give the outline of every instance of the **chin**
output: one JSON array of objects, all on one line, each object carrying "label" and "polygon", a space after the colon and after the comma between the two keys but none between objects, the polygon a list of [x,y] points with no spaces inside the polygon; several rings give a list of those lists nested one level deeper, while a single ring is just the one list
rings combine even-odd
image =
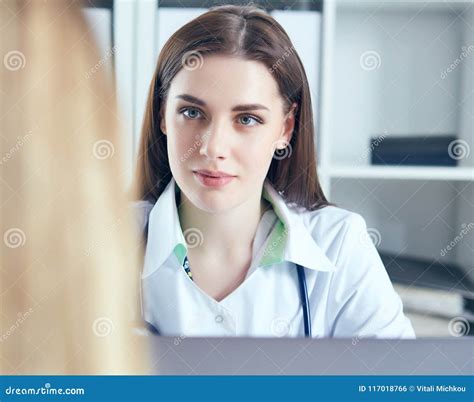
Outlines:
[{"label": "chin", "polygon": [[189,201],[198,209],[211,213],[222,213],[231,210],[240,204],[239,200],[242,200],[242,187],[239,182],[239,178],[235,177],[232,181],[223,186],[219,187],[206,186],[202,183],[192,173],[189,175],[176,175],[175,178],[179,188],[183,191]]},{"label": "chin", "polygon": [[207,190],[199,189],[195,191],[192,197],[188,197],[195,206],[200,209],[209,213],[220,213],[224,212],[233,208],[235,206],[230,203],[236,200],[230,196],[225,194],[221,194],[214,192],[210,192]]},{"label": "chin", "polygon": [[188,182],[183,190],[190,202],[197,208],[209,213],[222,213],[232,209],[238,204],[237,199],[235,195],[235,191],[230,191],[229,187],[216,190],[207,188],[197,183]]}]

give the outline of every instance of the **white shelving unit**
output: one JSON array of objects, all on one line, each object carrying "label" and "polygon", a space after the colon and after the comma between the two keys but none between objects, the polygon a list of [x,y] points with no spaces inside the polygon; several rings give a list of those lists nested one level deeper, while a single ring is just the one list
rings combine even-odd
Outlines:
[{"label": "white shelving unit", "polygon": [[415,180],[438,180],[461,181],[474,181],[474,169],[467,167],[422,167],[400,166],[371,166],[357,167],[353,168],[349,166],[335,166],[330,168],[327,172],[323,170],[322,173],[333,178],[356,178],[367,179],[371,178],[376,179]]},{"label": "white shelving unit", "polygon": [[[377,235],[379,250],[394,254],[429,259],[444,264],[459,264],[470,279],[474,281],[474,229],[443,256],[442,250],[455,239],[464,228],[474,221],[474,6],[473,2],[437,1],[365,1],[330,0],[325,2],[323,17],[322,92],[318,138],[319,172],[324,189],[331,202],[363,215],[371,231]],[[420,135],[433,136],[454,133],[461,141],[463,156],[456,167],[384,166],[370,165],[370,137]]]}]

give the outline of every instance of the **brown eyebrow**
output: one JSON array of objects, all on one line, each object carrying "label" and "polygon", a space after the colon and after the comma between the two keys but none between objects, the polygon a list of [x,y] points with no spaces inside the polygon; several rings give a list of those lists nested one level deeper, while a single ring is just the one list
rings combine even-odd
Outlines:
[{"label": "brown eyebrow", "polygon": [[184,94],[176,96],[176,98],[185,100],[186,101],[196,104],[200,106],[206,106],[206,103],[198,98],[195,97],[187,94]]},{"label": "brown eyebrow", "polygon": [[[269,111],[269,109],[265,106],[261,104],[246,104],[244,105],[238,105],[233,107],[231,111],[241,111],[256,110],[261,109]],[[191,95],[186,94],[182,94],[177,96],[176,97],[176,98],[181,99],[200,106],[206,106],[206,103],[202,100],[198,98]]]}]

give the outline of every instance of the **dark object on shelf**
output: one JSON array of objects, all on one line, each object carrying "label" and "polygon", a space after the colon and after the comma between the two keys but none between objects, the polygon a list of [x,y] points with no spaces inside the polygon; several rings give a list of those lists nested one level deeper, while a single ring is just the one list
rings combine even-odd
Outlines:
[{"label": "dark object on shelf", "polygon": [[468,270],[464,269],[455,264],[448,264],[410,257],[402,257],[383,252],[379,252],[384,265],[392,282],[410,286],[437,289],[459,294],[463,297],[463,314],[468,322],[467,331],[466,335],[474,336],[474,283],[467,275]]},{"label": "dark object on shelf", "polygon": [[374,137],[370,139],[371,159],[372,165],[421,166],[457,166],[458,154],[462,149],[462,143],[457,143],[457,137],[453,135],[447,135],[439,136],[427,135],[425,136],[395,137],[394,136],[386,137]]},{"label": "dark object on shelf", "polygon": [[460,294],[464,297],[470,298],[474,298],[474,282],[467,276],[468,269],[462,269],[459,265],[436,262],[426,259],[421,259],[410,257],[396,256],[388,253],[380,252],[381,258],[392,282],[408,285],[443,290]]}]

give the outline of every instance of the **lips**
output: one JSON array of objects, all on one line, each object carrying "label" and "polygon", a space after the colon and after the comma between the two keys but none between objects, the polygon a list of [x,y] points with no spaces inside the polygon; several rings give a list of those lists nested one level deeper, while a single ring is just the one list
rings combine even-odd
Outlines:
[{"label": "lips", "polygon": [[201,170],[196,170],[194,172],[204,176],[215,178],[234,177],[236,176],[223,172],[219,171]]},{"label": "lips", "polygon": [[224,172],[218,171],[198,170],[193,172],[194,176],[200,184],[207,188],[211,188],[216,189],[223,187],[232,181],[236,176]]}]

